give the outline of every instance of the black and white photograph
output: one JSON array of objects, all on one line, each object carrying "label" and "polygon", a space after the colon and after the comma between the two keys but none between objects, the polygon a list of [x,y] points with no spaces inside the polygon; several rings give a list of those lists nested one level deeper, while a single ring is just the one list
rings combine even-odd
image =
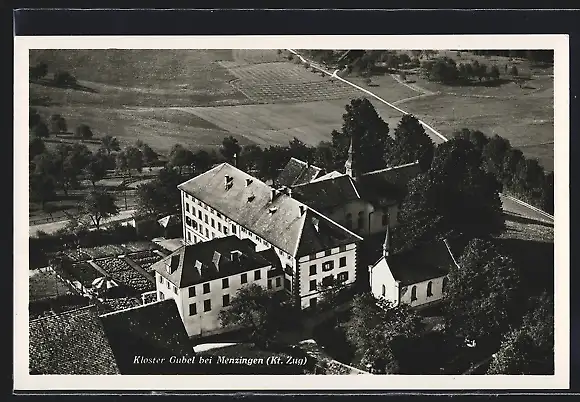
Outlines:
[{"label": "black and white photograph", "polygon": [[[59,387],[53,378],[67,380],[63,388],[72,389],[91,376],[90,389],[120,387],[130,384],[157,384],[155,376],[163,375],[180,388],[207,389],[211,377],[214,389],[257,386],[273,388],[289,375],[298,389],[301,383],[336,389],[427,386],[417,379],[430,378],[428,387],[540,387],[566,385],[568,340],[568,201],[566,193],[568,176],[567,38],[560,36],[487,38],[483,35],[473,38],[353,37],[348,40],[290,39],[259,37],[248,40],[199,38],[188,40],[134,38],[132,43],[103,38],[102,43],[26,37],[17,45],[15,103],[22,122],[15,125],[16,153],[21,163],[28,154],[28,182],[23,164],[18,207],[16,242],[26,253],[14,254],[29,270],[15,270],[15,367],[19,377],[39,387]],[[28,149],[24,141],[24,114],[28,113]],[[22,216],[28,199],[28,239]]]}]

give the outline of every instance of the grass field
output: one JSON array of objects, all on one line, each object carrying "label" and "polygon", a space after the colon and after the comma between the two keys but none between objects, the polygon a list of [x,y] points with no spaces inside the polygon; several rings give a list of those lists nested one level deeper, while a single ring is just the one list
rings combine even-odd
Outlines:
[{"label": "grass field", "polygon": [[29,271],[29,297],[31,301],[72,293],[68,286],[63,282],[51,271],[41,271],[37,269]]}]

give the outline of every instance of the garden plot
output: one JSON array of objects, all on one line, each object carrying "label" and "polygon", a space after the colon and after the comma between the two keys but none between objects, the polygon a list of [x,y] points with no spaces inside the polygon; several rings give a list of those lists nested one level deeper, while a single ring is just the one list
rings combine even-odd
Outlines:
[{"label": "garden plot", "polygon": [[64,251],[65,256],[75,262],[84,261],[91,259],[91,256],[87,253],[85,252],[81,249],[72,249]]},{"label": "garden plot", "polygon": [[85,253],[89,255],[93,259],[112,256],[117,256],[123,254],[127,252],[127,250],[121,246],[112,244],[110,245],[97,246],[91,248],[83,249]]},{"label": "garden plot", "polygon": [[140,274],[127,263],[124,261],[117,258],[104,258],[96,261],[97,265],[110,275],[115,280],[140,292],[144,292],[154,290],[154,284],[152,283],[146,278]]},{"label": "garden plot", "polygon": [[164,258],[153,250],[147,250],[127,255],[127,259],[128,258],[148,273],[154,272],[150,267],[156,262]]},{"label": "garden plot", "polygon": [[104,275],[96,269],[90,264],[86,262],[80,262],[72,265],[71,270],[72,275],[86,288],[90,288],[94,280]]},{"label": "garden plot", "polygon": [[121,245],[130,253],[144,251],[152,250],[156,250],[159,248],[155,243],[148,241],[134,241],[136,242],[131,242],[123,244]]}]

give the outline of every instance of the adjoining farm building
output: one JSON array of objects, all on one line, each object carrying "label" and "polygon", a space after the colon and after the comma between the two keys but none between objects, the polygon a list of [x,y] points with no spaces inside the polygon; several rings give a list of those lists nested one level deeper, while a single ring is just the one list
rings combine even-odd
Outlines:
[{"label": "adjoining farm building", "polygon": [[440,241],[425,244],[410,250],[395,254],[390,254],[390,234],[387,230],[383,247],[383,256],[373,265],[369,266],[369,273],[371,292],[376,298],[381,298],[389,301],[396,306],[403,302],[414,307],[431,305],[442,300],[446,291],[447,283],[447,275],[451,267],[456,263],[446,242]]}]

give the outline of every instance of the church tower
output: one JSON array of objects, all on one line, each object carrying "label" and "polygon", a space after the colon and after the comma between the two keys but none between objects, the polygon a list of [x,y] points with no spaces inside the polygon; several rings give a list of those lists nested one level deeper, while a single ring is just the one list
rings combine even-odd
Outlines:
[{"label": "church tower", "polygon": [[357,164],[356,166],[356,161],[354,149],[355,145],[354,142],[354,137],[351,137],[351,140],[348,152],[348,157],[346,162],[345,163],[345,173],[353,179],[356,179],[358,175],[359,174]]}]

